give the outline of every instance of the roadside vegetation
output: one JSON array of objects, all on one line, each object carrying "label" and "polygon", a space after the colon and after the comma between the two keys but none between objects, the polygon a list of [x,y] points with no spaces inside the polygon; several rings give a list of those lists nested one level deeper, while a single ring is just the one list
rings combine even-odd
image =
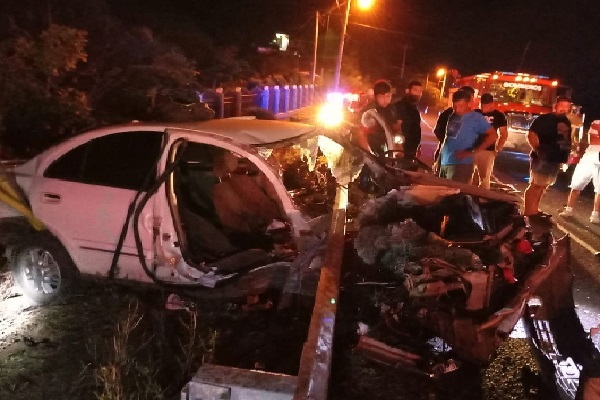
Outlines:
[{"label": "roadside vegetation", "polygon": [[295,58],[284,54],[269,57],[268,70],[260,71],[264,66],[252,55],[235,45],[217,44],[189,20],[158,22],[148,18],[147,22],[121,20],[107,0],[92,0],[84,2],[69,0],[47,2],[47,8],[32,0],[19,2],[4,2],[0,7],[0,151],[0,159],[12,156],[26,157],[62,138],[94,125],[152,118],[153,105],[163,97],[187,97],[193,102],[196,92],[215,87],[246,87],[252,82],[271,84],[280,83],[309,83],[300,74]]},{"label": "roadside vegetation", "polygon": [[[172,311],[164,309],[164,295],[159,291],[141,291],[136,289],[85,282],[80,293],[53,305],[40,307],[27,302],[19,293],[12,291],[9,296],[0,300],[0,399],[41,399],[150,400],[178,398],[180,390],[196,371],[204,359],[210,358],[218,339],[218,332],[212,328],[214,322],[212,313],[191,308]],[[2,294],[6,293],[2,285]]]},{"label": "roadside vegetation", "polygon": [[[211,36],[191,16],[162,14],[145,5],[133,13],[136,1],[91,0],[84,2],[73,0],[48,1],[41,7],[36,0],[25,0],[18,2],[3,2],[0,6],[0,159],[28,157],[53,143],[87,128],[104,124],[157,118],[153,108],[164,99],[193,102],[198,101],[197,93],[222,86],[226,91],[238,87],[249,91],[257,85],[307,84],[312,82],[308,73],[312,59],[312,43],[302,40],[292,41],[290,51],[280,52],[270,47],[268,38],[245,38],[244,41]],[[397,80],[398,73],[382,59],[378,70],[366,76],[358,44],[348,43],[342,70],[342,86],[356,90],[368,90],[377,78],[391,78],[400,89],[410,79],[426,80],[426,74],[408,69],[403,80]],[[321,42],[320,63],[326,76],[318,76],[317,83],[322,83],[331,73],[336,50],[336,38],[330,35]],[[424,96],[422,104],[429,107],[439,106],[439,92],[433,83]],[[258,54],[258,47],[269,50]]]}]

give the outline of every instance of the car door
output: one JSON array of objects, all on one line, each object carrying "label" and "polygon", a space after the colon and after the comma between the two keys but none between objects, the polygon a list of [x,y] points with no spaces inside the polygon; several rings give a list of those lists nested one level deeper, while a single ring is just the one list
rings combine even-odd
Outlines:
[{"label": "car door", "polygon": [[[49,164],[43,171],[39,171],[32,185],[30,195],[33,211],[63,243],[82,273],[107,275],[127,215],[128,207],[138,192],[148,189],[148,176],[156,176],[156,165],[164,134],[163,132],[136,132],[115,133],[95,138],[70,150]],[[139,262],[131,221],[116,271],[116,276],[137,280],[147,280]],[[141,213],[138,226],[146,258],[152,258],[152,238],[153,204],[151,199]]]}]

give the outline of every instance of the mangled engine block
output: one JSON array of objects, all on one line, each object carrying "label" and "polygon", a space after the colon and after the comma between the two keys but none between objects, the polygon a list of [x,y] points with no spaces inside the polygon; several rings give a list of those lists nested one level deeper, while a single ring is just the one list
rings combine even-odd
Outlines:
[{"label": "mangled engine block", "polygon": [[353,245],[362,262],[379,273],[377,279],[386,281],[381,286],[380,301],[386,317],[395,328],[401,330],[417,325],[441,337],[465,358],[484,363],[494,349],[494,337],[486,339],[480,335],[496,335],[494,328],[503,321],[503,315],[520,289],[520,285],[535,268],[542,263],[552,240],[550,235],[534,239],[516,204],[471,196],[447,187],[423,186],[416,185],[393,190],[383,197],[367,202],[361,209],[357,217],[359,228]]}]

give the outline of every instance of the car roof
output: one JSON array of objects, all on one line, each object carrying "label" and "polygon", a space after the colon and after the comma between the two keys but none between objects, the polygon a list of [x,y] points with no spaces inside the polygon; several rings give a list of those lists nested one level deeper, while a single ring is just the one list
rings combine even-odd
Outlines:
[{"label": "car roof", "polygon": [[28,174],[32,174],[38,162],[52,156],[53,150],[65,146],[69,149],[93,139],[108,135],[129,132],[162,132],[170,130],[181,130],[191,134],[208,134],[222,137],[238,144],[254,146],[271,145],[293,140],[302,136],[315,136],[320,130],[319,126],[280,120],[260,120],[253,117],[233,117],[235,118],[217,119],[204,121],[180,123],[160,122],[134,122],[123,124],[109,125],[88,130],[74,136],[68,137],[65,141],[58,143],[16,167],[21,170]]},{"label": "car roof", "polygon": [[275,143],[292,139],[309,134],[313,134],[318,130],[317,126],[302,123],[277,120],[260,120],[253,117],[235,117],[237,118],[216,119],[204,121],[180,123],[140,122],[134,122],[127,124],[106,126],[93,131],[100,131],[109,130],[113,132],[138,130],[147,130],[151,131],[175,129],[203,132],[220,136],[233,140],[235,142],[248,145],[259,145]]}]

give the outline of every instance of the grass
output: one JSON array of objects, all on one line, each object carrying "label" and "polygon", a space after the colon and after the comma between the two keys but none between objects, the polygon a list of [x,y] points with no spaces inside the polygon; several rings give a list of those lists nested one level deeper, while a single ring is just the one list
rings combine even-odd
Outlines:
[{"label": "grass", "polygon": [[159,400],[169,398],[176,394],[198,369],[204,359],[210,358],[215,347],[218,336],[217,331],[208,328],[201,323],[203,316],[193,305],[188,309],[177,311],[167,311],[162,309],[148,308],[148,304],[142,303],[137,299],[132,299],[115,324],[113,334],[107,339],[100,342],[96,341],[90,349],[92,356],[92,364],[84,366],[83,373],[93,375],[95,386],[95,400]]}]

